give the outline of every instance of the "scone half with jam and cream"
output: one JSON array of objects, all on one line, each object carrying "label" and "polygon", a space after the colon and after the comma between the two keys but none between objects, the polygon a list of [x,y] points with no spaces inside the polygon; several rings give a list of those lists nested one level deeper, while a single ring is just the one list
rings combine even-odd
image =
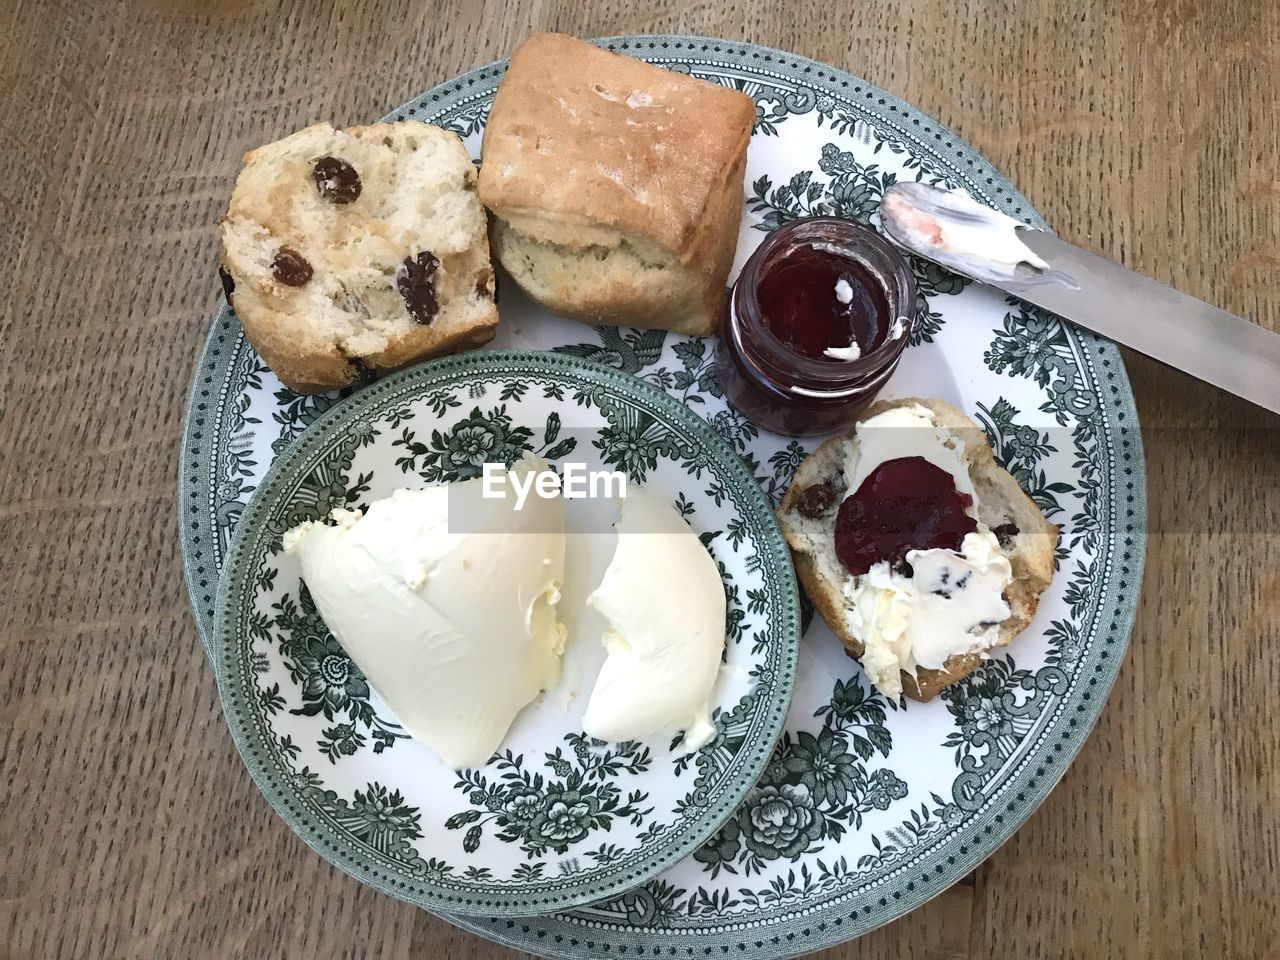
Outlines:
[{"label": "scone half with jam and cream", "polygon": [[848,435],[827,440],[800,465],[777,513],[805,593],[850,655],[860,660],[873,684],[886,695],[925,700],[978,669],[993,648],[1006,645],[1028,626],[1052,577],[1058,530],[997,462],[982,430],[959,410],[943,401],[910,398],[874,403]]},{"label": "scone half with jam and cream", "polygon": [[228,297],[252,345],[285,385],[302,394],[344,387],[415,362],[482,346],[495,335],[498,319],[487,235],[487,217],[477,195],[477,175],[462,141],[453,133],[417,120],[339,129],[320,123],[247,153],[225,216],[220,222],[221,260]]}]

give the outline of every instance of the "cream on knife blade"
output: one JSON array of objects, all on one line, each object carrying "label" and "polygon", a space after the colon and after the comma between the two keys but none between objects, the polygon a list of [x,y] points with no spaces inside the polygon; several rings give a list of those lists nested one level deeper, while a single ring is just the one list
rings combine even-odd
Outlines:
[{"label": "cream on knife blade", "polygon": [[879,210],[882,230],[898,247],[992,286],[1280,414],[1280,334],[1187,295],[980,203],[963,190],[948,190],[920,182],[898,182],[885,191]]}]

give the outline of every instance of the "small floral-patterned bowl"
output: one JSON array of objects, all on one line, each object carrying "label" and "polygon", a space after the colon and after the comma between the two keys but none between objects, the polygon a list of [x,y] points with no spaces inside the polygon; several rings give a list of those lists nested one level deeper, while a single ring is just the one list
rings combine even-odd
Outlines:
[{"label": "small floral-patterned bowl", "polygon": [[[613,895],[646,882],[713,836],[758,779],[782,729],[794,684],[800,621],[793,567],[765,496],[743,461],[709,424],[670,396],[629,374],[566,354],[489,351],[435,361],[375,383],[321,415],[275,462],[241,519],[221,583],[212,654],[227,720],[248,769],[270,803],[300,836],[330,862],[376,888],[428,908],[470,915],[526,915],[565,909]],[[281,552],[281,533],[297,523],[388,495],[392,490],[477,477],[484,462],[509,462],[529,449],[555,463],[571,460],[592,470],[615,469],[667,496],[697,531],[721,569],[729,607],[726,662],[714,692],[716,738],[692,756],[678,756],[672,739],[604,744],[581,731],[582,704],[601,658],[600,622],[584,614],[570,623],[570,642],[562,682],[521,712],[500,750],[481,768],[454,771],[406,734],[326,628],[301,580],[297,560]],[[565,610],[575,610],[593,585],[565,582]]]}]

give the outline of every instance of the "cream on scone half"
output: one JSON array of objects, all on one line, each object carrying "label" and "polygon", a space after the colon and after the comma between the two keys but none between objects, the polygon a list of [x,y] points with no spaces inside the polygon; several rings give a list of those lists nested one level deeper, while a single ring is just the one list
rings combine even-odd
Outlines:
[{"label": "cream on scone half", "polygon": [[[978,669],[994,649],[1008,644],[1028,626],[1052,577],[1058,530],[995,459],[983,431],[958,409],[940,400],[909,398],[873,403],[850,433],[824,441],[800,466],[776,514],[794,557],[798,579],[815,608],[852,657],[859,659],[874,686],[887,695],[926,700]],[[843,544],[837,544],[837,526],[845,500],[859,491],[881,464],[904,457],[919,457],[944,480],[952,511],[963,510],[965,535],[949,549],[920,549],[851,570],[846,561],[854,546],[861,546],[871,534],[845,526]],[[892,527],[894,518],[869,517],[858,511],[847,511],[845,523]]]}]

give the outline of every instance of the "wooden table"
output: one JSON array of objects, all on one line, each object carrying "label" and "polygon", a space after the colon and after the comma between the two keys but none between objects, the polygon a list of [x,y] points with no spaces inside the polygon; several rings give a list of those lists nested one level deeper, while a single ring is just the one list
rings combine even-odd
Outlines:
[{"label": "wooden table", "polygon": [[[850,3],[576,2],[327,3],[173,0],[61,3],[8,0],[0,11],[0,265],[0,505],[0,958],[509,957],[516,955],[366,888],[327,865],[281,824],[250,782],[228,736],[184,593],[175,523],[175,477],[184,395],[217,298],[214,231],[243,150],[315,120],[362,122],[461,70],[500,57],[529,32],[552,28],[581,35],[673,31],[758,40],[843,67],[895,92],[949,124],[1001,167],[1062,235],[1277,330],[1280,326],[1280,6],[1268,0],[1075,0]],[[1127,357],[1147,441],[1151,531],[1144,591],[1129,656],[1098,727],[1058,789],[1006,846],[966,880],[905,919],[822,955],[829,958],[1262,957],[1279,949],[1280,675],[1280,420],[1137,356]]]}]

